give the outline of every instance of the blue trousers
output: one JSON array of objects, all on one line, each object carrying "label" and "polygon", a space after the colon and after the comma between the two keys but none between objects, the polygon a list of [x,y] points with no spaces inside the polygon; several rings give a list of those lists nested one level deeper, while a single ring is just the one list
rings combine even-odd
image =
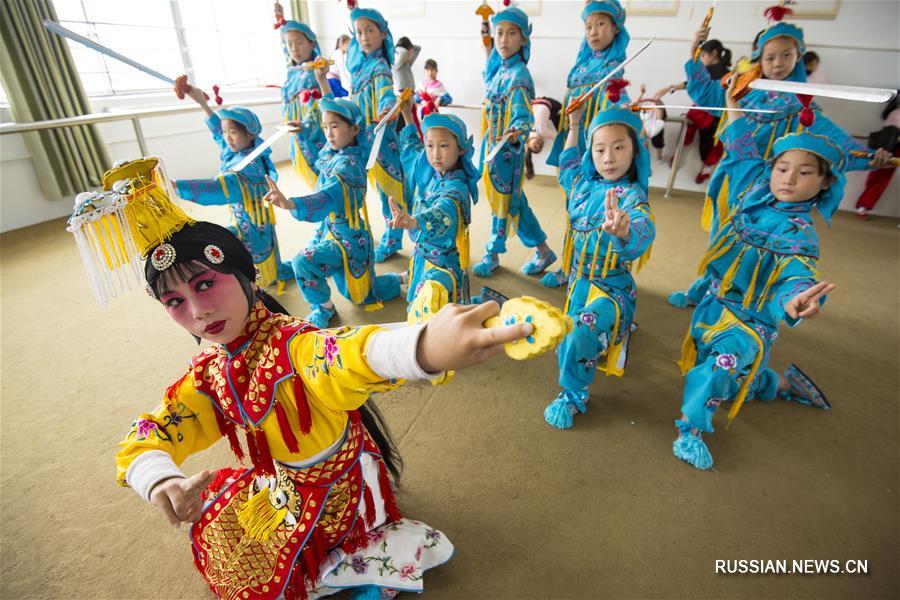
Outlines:
[{"label": "blue trousers", "polygon": [[574,328],[563,340],[557,351],[559,368],[559,383],[561,387],[575,391],[585,390],[593,381],[597,367],[612,341],[611,336],[616,324],[616,305],[610,298],[600,297],[586,305],[583,305],[591,286],[590,281],[578,280],[571,284],[578,286],[572,293],[567,313],[574,320]]},{"label": "blue trousers", "polygon": [[[716,334],[707,344],[700,339],[705,331],[694,324],[691,329],[697,346],[697,359],[694,367],[687,373],[683,395],[682,412],[692,426],[704,432],[713,432],[713,415],[722,402],[734,400],[743,382],[750,372],[759,352],[765,352],[751,335],[736,326]],[[778,374],[766,366],[765,356],[755,379],[750,385],[746,399],[772,400],[777,396]]]},{"label": "blue trousers", "polygon": [[[305,300],[310,304],[323,304],[331,299],[331,291],[327,281],[328,276],[333,278],[340,293],[345,297],[351,299],[346,284],[343,255],[337,242],[330,238],[312,243],[292,259],[292,265],[299,289]],[[385,274],[373,278],[369,296],[364,300],[363,304],[389,300],[400,295],[400,277],[395,274]]]},{"label": "blue trousers", "polygon": [[[547,236],[542,229],[534,213],[528,205],[527,199],[523,193],[520,200],[520,210],[518,219],[517,234],[519,238],[526,247],[533,248],[546,241]],[[508,218],[499,218],[493,215],[491,235],[486,245],[487,252],[491,254],[501,254],[506,252],[506,240],[508,233]]]}]

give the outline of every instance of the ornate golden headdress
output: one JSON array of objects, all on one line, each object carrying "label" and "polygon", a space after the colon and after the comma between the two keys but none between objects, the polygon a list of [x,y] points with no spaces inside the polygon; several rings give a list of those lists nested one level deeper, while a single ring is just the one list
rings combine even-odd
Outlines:
[{"label": "ornate golden headdress", "polygon": [[183,227],[195,221],[171,200],[176,196],[159,158],[151,157],[117,163],[103,175],[103,191],[81,193],[76,198],[74,211],[68,222],[67,230],[74,235],[91,288],[99,304],[104,307],[110,298],[142,282],[141,260],[150,250],[168,239]]}]

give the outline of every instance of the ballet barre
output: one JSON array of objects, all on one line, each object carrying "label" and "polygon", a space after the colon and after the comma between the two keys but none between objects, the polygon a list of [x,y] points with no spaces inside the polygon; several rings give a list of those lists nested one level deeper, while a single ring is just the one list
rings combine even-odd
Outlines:
[{"label": "ballet barre", "polygon": [[[30,122],[0,124],[0,135],[32,132],[42,130],[89,125],[109,122],[131,120],[134,129],[136,140],[142,155],[146,156],[150,155],[140,122],[140,118],[148,118],[200,111],[203,109],[194,103],[187,105],[173,105],[129,111],[111,110],[109,112],[93,113],[71,117]],[[280,105],[281,101],[279,96],[269,98],[257,98],[244,100],[234,104],[245,106]]]}]

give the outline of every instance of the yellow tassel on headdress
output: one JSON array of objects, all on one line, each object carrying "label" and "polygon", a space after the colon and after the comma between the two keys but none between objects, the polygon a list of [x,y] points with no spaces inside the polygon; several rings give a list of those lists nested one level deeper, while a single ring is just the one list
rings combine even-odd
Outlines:
[{"label": "yellow tassel on headdress", "polygon": [[[196,222],[171,200],[174,195],[159,159],[151,157],[129,161],[116,166],[106,172],[102,179],[104,190],[114,189],[126,198],[125,216],[137,247],[143,258],[150,250],[167,240],[184,226]],[[117,186],[115,182],[124,181],[128,182]]]},{"label": "yellow tassel on headdress", "polygon": [[269,500],[268,489],[264,488],[253,495],[237,510],[238,521],[245,533],[257,542],[266,542],[272,534],[282,522],[287,512],[286,506],[276,510]]},{"label": "yellow tassel on headdress", "polygon": [[195,222],[171,200],[174,193],[158,158],[143,158],[120,164],[107,171],[102,178],[104,192],[87,192],[79,194],[67,230],[73,233],[93,292],[99,304],[104,307],[110,298],[142,281],[140,261],[150,250],[169,238],[184,226]]}]

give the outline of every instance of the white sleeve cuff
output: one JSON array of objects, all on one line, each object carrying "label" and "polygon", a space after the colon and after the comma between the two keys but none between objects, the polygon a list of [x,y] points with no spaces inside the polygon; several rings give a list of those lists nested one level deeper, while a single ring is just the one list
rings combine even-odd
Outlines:
[{"label": "white sleeve cuff", "polygon": [[185,475],[177,467],[169,454],[160,450],[150,450],[139,455],[129,465],[126,472],[126,482],[140,497],[149,502],[150,493],[155,485],[165,479],[176,477],[185,479]]},{"label": "white sleeve cuff", "polygon": [[408,380],[423,379],[431,380],[440,377],[442,373],[429,373],[423,370],[416,359],[418,340],[426,324],[393,328],[391,323],[386,330],[375,332],[369,341],[366,350],[366,360],[373,371],[385,379],[404,379]]}]

